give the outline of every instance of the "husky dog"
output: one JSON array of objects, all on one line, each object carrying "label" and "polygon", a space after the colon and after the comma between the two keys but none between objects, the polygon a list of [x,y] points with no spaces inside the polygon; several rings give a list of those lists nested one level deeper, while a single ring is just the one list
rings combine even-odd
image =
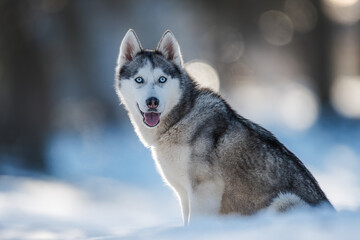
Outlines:
[{"label": "husky dog", "polygon": [[185,226],[192,219],[200,216],[236,213],[244,215],[251,215],[263,209],[270,209],[281,212],[297,206],[317,206],[323,204],[332,206],[312,175],[298,158],[281,143],[267,130],[237,114],[220,95],[209,89],[200,88],[184,69],[182,57],[178,43],[171,31],[165,32],[155,50],[143,49],[134,31],[130,29],[122,41],[116,69],[116,91],[121,101],[125,106],[137,134],[144,145],[150,148],[158,170],[164,180],[176,193],[180,201]]}]

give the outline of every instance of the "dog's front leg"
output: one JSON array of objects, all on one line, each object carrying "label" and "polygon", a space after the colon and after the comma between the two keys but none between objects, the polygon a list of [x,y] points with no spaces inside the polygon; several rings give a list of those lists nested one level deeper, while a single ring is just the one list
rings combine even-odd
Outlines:
[{"label": "dog's front leg", "polygon": [[189,195],[190,208],[190,212],[189,223],[208,216],[214,216],[219,215],[221,206],[221,202],[224,189],[224,183],[219,179],[212,179],[200,183],[194,186],[193,187],[191,192]]},{"label": "dog's front leg", "polygon": [[183,220],[184,226],[187,226],[189,222],[189,199],[188,194],[186,190],[186,189],[179,185],[176,188],[175,192],[177,193],[180,203],[181,207]]}]

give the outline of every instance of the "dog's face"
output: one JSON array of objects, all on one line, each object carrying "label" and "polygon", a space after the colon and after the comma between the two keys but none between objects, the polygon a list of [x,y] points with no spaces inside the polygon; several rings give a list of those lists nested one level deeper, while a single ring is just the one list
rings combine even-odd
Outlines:
[{"label": "dog's face", "polygon": [[150,128],[156,127],[160,123],[161,119],[167,115],[179,101],[181,97],[180,76],[181,76],[182,62],[180,50],[177,42],[171,32],[166,32],[160,41],[155,51],[143,50],[133,30],[129,30],[122,41],[116,71],[116,89],[122,103],[125,105],[131,116],[138,124],[143,124]]}]

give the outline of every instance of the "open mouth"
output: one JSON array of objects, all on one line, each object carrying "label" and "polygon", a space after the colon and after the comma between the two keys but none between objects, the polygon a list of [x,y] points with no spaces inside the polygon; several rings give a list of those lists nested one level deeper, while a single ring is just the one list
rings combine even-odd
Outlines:
[{"label": "open mouth", "polygon": [[143,117],[143,121],[146,125],[150,127],[154,127],[158,125],[160,121],[160,117],[161,113],[158,113],[154,111],[144,112],[141,111],[139,107],[139,105],[137,105],[139,110]]}]

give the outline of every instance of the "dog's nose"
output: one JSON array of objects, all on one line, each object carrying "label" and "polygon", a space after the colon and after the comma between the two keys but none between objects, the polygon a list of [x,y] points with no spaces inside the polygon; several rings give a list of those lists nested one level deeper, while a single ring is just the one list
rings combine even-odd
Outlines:
[{"label": "dog's nose", "polygon": [[151,97],[147,99],[146,102],[147,105],[149,109],[153,109],[157,108],[159,104],[159,100],[158,99],[154,97]]}]

